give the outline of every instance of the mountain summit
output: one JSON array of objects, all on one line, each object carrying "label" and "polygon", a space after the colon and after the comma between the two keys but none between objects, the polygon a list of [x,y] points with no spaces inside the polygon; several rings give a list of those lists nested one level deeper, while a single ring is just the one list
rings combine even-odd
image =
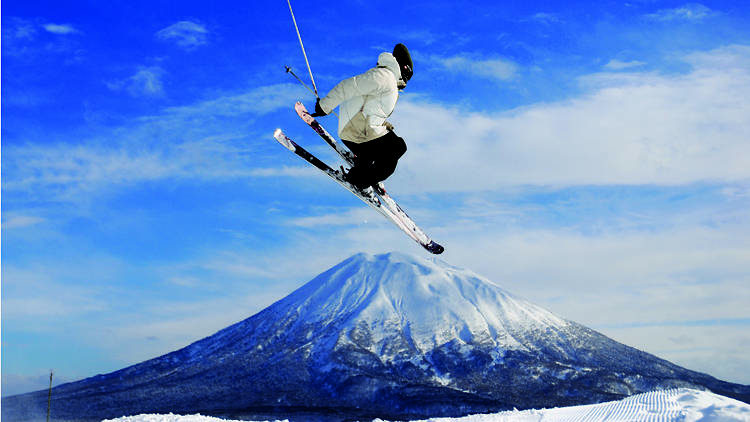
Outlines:
[{"label": "mountain summit", "polygon": [[[619,343],[581,325],[562,318],[509,293],[483,277],[435,259],[428,260],[398,253],[373,256],[359,253],[328,270],[283,299],[251,317],[180,350],[116,372],[57,387],[53,390],[55,418],[99,419],[127,414],[152,413],[197,413],[239,418],[283,417],[294,420],[337,419],[382,417],[396,419],[430,416],[450,416],[515,408],[550,407],[606,401],[659,388],[684,387],[703,389],[745,400],[750,399],[750,387],[722,382],[704,374],[693,372]],[[14,420],[29,419],[46,404],[46,393],[40,392],[3,399],[3,416]]]},{"label": "mountain summit", "polygon": [[[333,351],[347,346],[371,354],[383,362],[414,361],[414,356],[424,356],[448,344],[456,347],[469,345],[500,350],[534,350],[563,347],[565,340],[558,335],[570,327],[568,322],[528,302],[515,298],[491,282],[471,272],[452,267],[438,260],[424,260],[397,253],[376,256],[356,255],[318,277],[271,308],[283,314],[280,320],[300,323],[291,327],[279,327],[282,331],[291,330],[334,343]],[[323,353],[326,343],[318,342],[317,349]]]}]

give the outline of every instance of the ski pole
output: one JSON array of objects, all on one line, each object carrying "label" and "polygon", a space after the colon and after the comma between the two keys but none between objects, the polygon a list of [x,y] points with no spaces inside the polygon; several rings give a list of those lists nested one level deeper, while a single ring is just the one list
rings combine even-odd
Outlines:
[{"label": "ski pole", "polygon": [[290,66],[286,65],[285,66],[286,72],[290,74],[296,79],[303,85],[311,92],[318,97],[317,93],[311,88],[295,74],[292,70]]},{"label": "ski pole", "polygon": [[[286,72],[290,74],[309,90],[319,98],[315,92],[303,81],[296,75],[288,65],[285,65]],[[338,114],[334,111],[330,112],[338,118]]]},{"label": "ski pole", "polygon": [[307,56],[305,50],[300,33],[294,14],[292,8],[290,0],[287,0],[293,21],[303,54],[311,79],[314,90],[314,94],[319,98],[317,88],[313,76]]}]

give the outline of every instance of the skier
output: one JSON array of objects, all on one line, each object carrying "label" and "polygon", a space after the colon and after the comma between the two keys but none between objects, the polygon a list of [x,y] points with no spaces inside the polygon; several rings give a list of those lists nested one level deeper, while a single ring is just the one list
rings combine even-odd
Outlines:
[{"label": "skier", "polygon": [[356,156],[355,165],[343,176],[347,181],[361,190],[366,190],[389,177],[395,170],[398,160],[408,150],[405,141],[394,133],[392,125],[386,120],[393,113],[399,94],[399,90],[404,88],[413,74],[413,62],[406,46],[398,43],[392,53],[384,52],[378,56],[377,66],[360,75],[346,79],[337,84],[326,96],[317,100],[313,117],[324,116],[340,105],[338,133],[342,141]]}]

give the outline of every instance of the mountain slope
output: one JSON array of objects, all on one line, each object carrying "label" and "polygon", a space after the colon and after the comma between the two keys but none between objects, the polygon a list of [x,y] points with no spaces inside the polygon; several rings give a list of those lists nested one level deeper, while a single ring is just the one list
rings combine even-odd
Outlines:
[{"label": "mountain slope", "polygon": [[[325,272],[290,295],[257,314],[176,352],[109,374],[55,388],[57,417],[72,415],[93,419],[143,413],[201,413],[236,417],[272,415],[324,415],[328,420],[353,416],[399,418],[442,415],[449,416],[514,408],[550,407],[606,401],[658,388],[678,387],[709,388],[721,394],[746,400],[750,397],[750,387],[734,385],[680,367],[614,341],[577,323],[568,321],[512,295],[490,281],[470,272],[440,262],[395,253],[373,256],[358,254]],[[3,400],[3,417],[8,406],[16,410],[27,399],[30,411],[47,397],[43,394],[31,394]]]}]

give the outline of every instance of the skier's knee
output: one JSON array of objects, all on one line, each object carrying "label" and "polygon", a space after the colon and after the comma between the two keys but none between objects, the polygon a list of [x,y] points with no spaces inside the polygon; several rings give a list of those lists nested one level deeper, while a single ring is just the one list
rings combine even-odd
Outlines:
[{"label": "skier's knee", "polygon": [[393,152],[394,156],[396,159],[400,158],[405,154],[407,150],[407,146],[405,142],[402,137],[395,136],[394,142],[393,145]]}]

